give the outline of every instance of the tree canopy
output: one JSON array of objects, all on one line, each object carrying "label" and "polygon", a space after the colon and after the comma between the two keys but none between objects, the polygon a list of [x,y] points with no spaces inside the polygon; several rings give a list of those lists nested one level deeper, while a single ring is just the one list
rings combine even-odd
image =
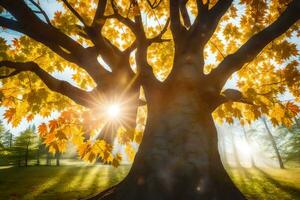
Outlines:
[{"label": "tree canopy", "polygon": [[[300,112],[297,104],[300,100],[299,43],[300,31],[300,1],[295,0],[167,0],[57,0],[57,10],[51,18],[46,12],[47,3],[33,0],[0,0],[1,11],[0,24],[2,31],[11,34],[15,32],[22,33],[12,40],[0,36],[1,104],[5,109],[4,118],[16,128],[24,118],[30,123],[38,114],[46,118],[54,111],[59,111],[60,116],[40,125],[38,131],[51,152],[65,151],[69,140],[78,147],[79,154],[82,158],[93,161],[99,158],[104,162],[118,165],[121,159],[121,153],[113,149],[115,136],[119,143],[125,146],[128,157],[132,157],[135,150],[132,143],[140,143],[146,120],[146,110],[144,91],[150,88],[170,83],[178,77],[177,71],[183,72],[180,76],[185,76],[184,71],[180,71],[181,63],[176,61],[176,57],[185,57],[186,61],[197,67],[191,71],[203,78],[208,95],[213,91],[215,101],[209,106],[215,120],[221,123],[225,122],[232,123],[236,117],[242,123],[250,123],[263,115],[268,116],[274,125],[292,126],[294,117]],[[116,120],[109,119],[105,111],[112,101],[121,105],[123,117]],[[229,78],[236,79],[237,85],[234,89],[222,89]],[[62,80],[53,75],[58,72],[64,75],[71,75],[70,79]],[[282,96],[288,93],[294,98],[288,101],[282,101]]]}]

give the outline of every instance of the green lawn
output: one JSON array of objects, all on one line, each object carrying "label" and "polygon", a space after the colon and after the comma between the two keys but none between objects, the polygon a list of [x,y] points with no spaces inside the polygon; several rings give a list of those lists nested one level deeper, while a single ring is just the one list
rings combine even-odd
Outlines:
[{"label": "green lawn", "polygon": [[300,200],[300,168],[293,168],[281,170],[281,169],[264,168],[258,169],[252,168],[250,169],[232,169],[230,174],[235,182],[246,196],[250,200]]},{"label": "green lawn", "polygon": [[[97,165],[93,166],[89,165],[77,164],[57,167],[53,166],[49,167],[43,166],[32,166],[27,168],[23,167],[0,167],[0,200],[34,199],[49,200],[68,200],[79,199],[98,192],[121,180],[128,172],[130,166],[122,166],[118,168],[102,165]],[[234,181],[236,182],[248,199],[255,200],[300,200],[300,168],[294,168],[285,170],[273,169],[232,169],[230,173]]]},{"label": "green lawn", "polygon": [[103,190],[111,185],[115,184],[124,178],[128,172],[129,168],[128,166],[122,166],[118,168],[102,165],[90,166],[63,166],[57,167],[53,166],[49,167],[45,166],[33,166],[26,168],[24,167],[0,168],[0,200],[17,200],[21,199],[32,200],[67,200],[80,199],[89,195],[99,192],[99,190]]}]

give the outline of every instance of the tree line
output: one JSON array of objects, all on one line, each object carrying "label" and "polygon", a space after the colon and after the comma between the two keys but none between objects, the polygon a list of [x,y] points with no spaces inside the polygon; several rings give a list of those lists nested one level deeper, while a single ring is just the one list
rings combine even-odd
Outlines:
[{"label": "tree line", "polygon": [[[232,147],[232,151],[231,155],[232,159],[237,167],[244,167],[241,163],[240,153],[238,150],[237,138],[240,137],[239,140],[244,140],[246,145],[252,150],[249,155],[250,167],[257,167],[261,164],[257,160],[257,155],[254,151],[268,153],[264,159],[268,158],[276,161],[278,167],[285,170],[287,163],[300,163],[300,119],[298,118],[294,120],[294,124],[288,128],[285,126],[279,126],[274,128],[265,118],[261,118],[255,124],[251,124],[248,129],[244,126],[239,130],[239,134],[237,134],[232,131],[228,133],[222,137],[221,148],[222,155],[224,164],[228,165],[229,161],[228,156],[228,148],[226,144],[226,139],[229,139]],[[254,144],[255,140],[260,149],[255,149]]]},{"label": "tree line", "polygon": [[21,132],[20,134],[16,136],[9,131],[5,129],[1,121],[0,122],[0,165],[14,165],[19,167],[24,166],[26,167],[30,165],[41,165],[43,160],[47,161],[44,163],[49,166],[52,165],[52,160],[55,159],[55,165],[58,166],[60,165],[61,154],[57,153],[54,155],[49,152],[47,148],[43,143],[36,130],[35,126],[29,126],[26,130]]}]

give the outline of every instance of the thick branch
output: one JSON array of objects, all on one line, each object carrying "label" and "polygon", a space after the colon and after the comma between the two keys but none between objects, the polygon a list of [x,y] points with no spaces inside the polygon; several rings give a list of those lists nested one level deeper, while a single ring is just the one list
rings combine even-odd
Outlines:
[{"label": "thick branch", "polygon": [[[105,21],[104,19],[104,15],[107,3],[107,0],[98,0],[98,3],[95,15],[92,23],[92,27],[96,27],[97,30],[100,30],[103,26]],[[102,23],[102,19],[104,20]]]},{"label": "thick branch", "polygon": [[188,12],[186,5],[186,4],[188,0],[181,0],[180,5],[180,9],[181,15],[183,19],[184,24],[188,29],[191,25],[191,22]]},{"label": "thick branch", "polygon": [[40,69],[39,65],[34,62],[20,62],[4,61],[0,61],[0,68],[3,67],[7,67],[16,70],[14,71],[8,75],[0,77],[1,79],[13,76],[18,74],[22,72],[29,71],[35,73],[47,86],[50,90],[57,92],[63,95],[68,97],[78,104],[88,107],[92,107],[92,92],[88,92],[80,89],[71,85],[70,83],[56,79],[41,68]]},{"label": "thick branch", "polygon": [[227,89],[220,94],[222,95],[218,95],[212,102],[211,100],[210,108],[212,111],[216,109],[219,106],[227,102],[237,102],[252,105],[254,105],[253,102],[250,101],[245,98],[244,98],[243,94],[239,91],[234,89]]},{"label": "thick branch", "polygon": [[[0,18],[0,25],[16,31],[20,32],[45,45],[62,57],[68,61],[76,64],[86,70],[91,77],[98,83],[101,78],[107,74],[103,67],[97,62],[97,56],[96,52],[88,50],[84,48],[78,43],[68,36],[63,33],[58,29],[46,23],[36,16],[30,8],[26,4],[23,0],[1,0],[0,5],[4,7],[7,10],[15,17],[17,21],[9,20],[4,18]],[[12,22],[12,24],[8,23]]]},{"label": "thick branch", "polygon": [[263,49],[266,46],[272,41],[284,33],[295,23],[300,19],[300,0],[293,0],[288,6],[287,8],[277,20],[269,26],[260,32],[256,34],[251,38],[243,45],[234,54],[228,55],[210,75],[210,76],[215,82],[218,89],[221,89],[229,77],[235,72],[242,68],[244,64],[252,61]]},{"label": "thick branch", "polygon": [[203,4],[202,0],[198,0],[197,3],[198,10],[198,14],[193,25],[192,26],[189,31],[190,35],[193,39],[192,44],[193,42],[194,46],[198,46],[200,51],[203,51],[203,49],[205,45],[209,40],[212,36],[216,29],[221,18],[226,12],[232,4],[233,0],[220,0],[213,8],[209,10],[208,8],[209,4],[209,0],[206,4]]},{"label": "thick branch", "polygon": [[180,8],[180,4],[179,0],[171,0],[170,3],[170,13],[171,25],[171,29],[174,39],[178,38],[180,34],[184,28],[181,23],[180,20],[180,11],[179,6]]}]

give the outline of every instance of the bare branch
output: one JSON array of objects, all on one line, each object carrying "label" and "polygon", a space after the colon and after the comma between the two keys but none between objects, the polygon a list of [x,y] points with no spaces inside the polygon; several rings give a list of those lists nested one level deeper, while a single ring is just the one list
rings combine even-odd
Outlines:
[{"label": "bare branch", "polygon": [[227,56],[219,65],[210,75],[210,77],[216,83],[218,88],[222,88],[225,83],[230,76],[236,71],[242,68],[244,64],[252,61],[263,49],[266,46],[272,41],[284,33],[295,23],[300,19],[300,1],[296,0],[293,0],[288,6],[287,8],[278,19],[269,26],[252,37],[233,54]]},{"label": "bare branch", "polygon": [[14,71],[8,75],[0,77],[1,79],[10,77],[18,74],[22,72],[29,71],[34,73],[46,84],[49,89],[55,92],[57,92],[68,97],[78,104],[88,107],[92,107],[94,105],[91,105],[92,101],[92,92],[88,92],[79,88],[72,86],[70,83],[56,79],[41,68],[40,69],[39,65],[34,62],[20,62],[4,61],[0,61],[0,68],[3,67],[7,67],[16,70]]}]

